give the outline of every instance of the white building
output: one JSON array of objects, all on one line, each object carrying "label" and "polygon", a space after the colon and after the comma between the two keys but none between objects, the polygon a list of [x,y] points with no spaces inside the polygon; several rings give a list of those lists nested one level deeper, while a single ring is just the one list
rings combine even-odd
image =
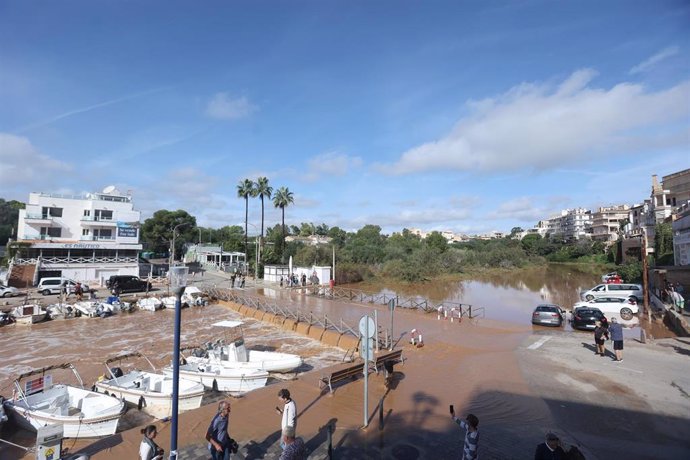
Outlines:
[{"label": "white building", "polygon": [[13,258],[11,278],[34,285],[43,277],[60,276],[88,282],[101,282],[113,275],[139,275],[138,255],[142,247],[139,243],[140,211],[134,210],[131,196],[120,193],[114,186],[108,186],[100,193],[91,193],[81,196],[40,193],[30,193],[26,208],[19,213],[17,240],[17,252]]}]

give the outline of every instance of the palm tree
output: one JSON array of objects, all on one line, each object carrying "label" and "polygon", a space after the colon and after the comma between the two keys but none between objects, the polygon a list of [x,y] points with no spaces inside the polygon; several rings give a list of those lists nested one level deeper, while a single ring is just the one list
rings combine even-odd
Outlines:
[{"label": "palm tree", "polygon": [[239,182],[237,186],[237,196],[245,199],[245,222],[244,243],[244,247],[245,259],[247,254],[247,241],[248,209],[248,199],[250,196],[254,196],[254,182],[249,179],[245,179]]},{"label": "palm tree", "polygon": [[261,237],[263,240],[264,232],[264,196],[270,199],[272,195],[273,188],[269,186],[268,178],[264,177],[259,177],[254,184],[254,190],[255,196],[260,197],[261,201]]},{"label": "palm tree", "polygon": [[285,225],[284,221],[285,209],[289,204],[294,203],[294,198],[292,192],[290,192],[288,188],[284,187],[280,187],[276,192],[273,198],[274,207],[281,209],[282,213],[282,241],[283,249],[284,251],[285,233]]}]

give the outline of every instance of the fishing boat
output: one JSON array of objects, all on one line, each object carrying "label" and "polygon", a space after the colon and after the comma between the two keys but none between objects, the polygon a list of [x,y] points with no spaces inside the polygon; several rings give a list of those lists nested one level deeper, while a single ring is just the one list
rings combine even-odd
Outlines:
[{"label": "fishing boat", "polygon": [[[201,383],[207,388],[213,389],[215,391],[223,391],[237,393],[245,393],[265,386],[269,376],[269,372],[254,368],[241,369],[237,368],[227,368],[217,363],[213,363],[208,360],[197,361],[193,363],[187,362],[187,357],[183,357],[182,362],[179,367],[179,372],[180,382],[184,379]],[[172,367],[166,367],[163,371],[167,376],[172,376],[173,372]]]},{"label": "fishing boat", "polygon": [[15,320],[16,324],[21,325],[29,325],[44,321],[44,320],[48,319],[47,311],[40,305],[36,304],[32,304],[28,305],[21,305],[14,308],[11,313]]},{"label": "fishing boat", "polygon": [[[121,399],[143,411],[159,419],[170,416],[172,412],[172,376],[156,373],[155,367],[147,357],[138,352],[134,352],[113,357],[104,362],[109,377],[101,379],[94,384],[94,390]],[[178,411],[182,412],[200,407],[204,391],[204,385],[199,382],[180,378],[179,382]],[[111,368],[110,365],[116,362],[120,362],[132,358],[140,358],[144,360],[150,365],[152,372],[133,370],[123,373],[120,367]]]},{"label": "fishing boat", "polygon": [[[64,436],[68,438],[89,438],[113,435],[116,431],[119,419],[124,412],[125,404],[118,399],[84,389],[81,377],[71,363],[64,363],[30,371],[19,376],[14,383],[14,398],[4,401],[3,405],[10,416],[22,427],[34,431],[39,428],[50,424],[63,425]],[[63,369],[72,370],[80,386],[53,383],[53,375],[46,372]]]}]

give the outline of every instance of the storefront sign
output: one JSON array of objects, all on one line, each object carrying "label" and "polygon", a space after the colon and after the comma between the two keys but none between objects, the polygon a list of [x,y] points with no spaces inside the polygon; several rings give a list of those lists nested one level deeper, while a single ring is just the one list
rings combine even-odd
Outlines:
[{"label": "storefront sign", "polygon": [[124,227],[118,226],[117,231],[118,229],[118,237],[131,237],[136,238],[137,236],[137,230],[139,229],[132,227]]}]

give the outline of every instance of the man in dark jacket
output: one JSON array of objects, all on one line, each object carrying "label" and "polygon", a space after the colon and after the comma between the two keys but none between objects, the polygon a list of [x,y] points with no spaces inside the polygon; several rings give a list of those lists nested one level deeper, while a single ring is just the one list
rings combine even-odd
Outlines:
[{"label": "man in dark jacket", "polygon": [[537,460],[565,460],[565,452],[561,446],[558,436],[551,432],[546,434],[546,441],[537,446],[534,459]]}]

